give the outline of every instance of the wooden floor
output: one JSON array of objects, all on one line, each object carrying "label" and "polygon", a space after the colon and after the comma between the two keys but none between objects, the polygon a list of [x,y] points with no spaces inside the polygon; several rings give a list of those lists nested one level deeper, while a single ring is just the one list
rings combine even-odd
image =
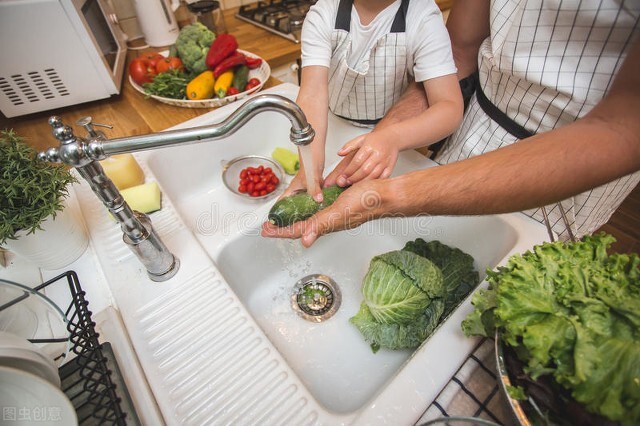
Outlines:
[{"label": "wooden floor", "polygon": [[599,229],[606,232],[616,237],[617,241],[612,247],[613,251],[621,253],[640,253],[640,185],[638,185],[630,195],[625,200],[611,218],[607,224]]}]

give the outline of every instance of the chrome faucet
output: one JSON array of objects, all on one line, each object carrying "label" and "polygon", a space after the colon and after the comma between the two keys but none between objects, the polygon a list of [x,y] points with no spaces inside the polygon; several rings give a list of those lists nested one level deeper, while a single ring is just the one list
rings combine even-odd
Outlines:
[{"label": "chrome faucet", "polygon": [[312,142],[315,133],[299,106],[292,101],[279,95],[263,94],[246,101],[226,119],[219,123],[181,130],[176,130],[108,140],[103,132],[94,130],[90,117],[77,122],[87,130],[88,136],[84,138],[75,136],[71,128],[63,124],[59,117],[54,116],[49,119],[54,137],[60,141],[60,145],[38,154],[38,158],[45,161],[63,163],[76,168],[80,174],[118,222],[123,232],[123,239],[146,268],[149,278],[154,281],[165,281],[174,276],[179,268],[179,260],[163,243],[153,228],[147,215],[131,209],[111,180],[107,177],[98,161],[113,155],[208,141],[223,138],[233,134],[254,116],[264,111],[274,111],[284,114],[291,123],[290,140],[296,145],[306,145]]}]

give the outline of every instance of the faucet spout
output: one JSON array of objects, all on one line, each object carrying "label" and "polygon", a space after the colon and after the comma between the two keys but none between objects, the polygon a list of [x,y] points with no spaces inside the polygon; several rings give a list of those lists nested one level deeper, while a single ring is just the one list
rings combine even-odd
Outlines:
[{"label": "faucet spout", "polygon": [[218,139],[231,135],[259,113],[267,111],[274,111],[285,115],[291,123],[290,140],[297,145],[308,145],[315,138],[315,133],[299,106],[285,97],[271,94],[263,94],[248,100],[222,122],[216,124],[197,127],[108,140],[103,133],[94,131],[89,117],[79,123],[88,130],[88,138],[76,137],[71,128],[65,125],[59,117],[51,117],[49,121],[54,137],[60,141],[59,146],[38,154],[40,160],[62,163],[75,167],[83,178],[87,180],[93,191],[119,223],[124,235],[123,239],[146,268],[149,276],[153,281],[166,281],[177,273],[180,262],[167,248],[154,230],[148,217],[131,209],[113,183],[104,172],[98,161],[115,154],[121,154]]},{"label": "faucet spout", "polygon": [[220,139],[231,135],[243,126],[252,118],[261,112],[274,111],[283,114],[291,122],[290,141],[296,145],[307,145],[312,142],[315,136],[315,132],[309,123],[300,107],[294,102],[280,95],[264,94],[255,97],[247,101],[222,122],[215,124],[137,136],[106,140],[94,140],[89,143],[87,149],[88,156],[94,159],[100,160],[112,155],[155,149],[165,147],[195,143],[203,141]]}]

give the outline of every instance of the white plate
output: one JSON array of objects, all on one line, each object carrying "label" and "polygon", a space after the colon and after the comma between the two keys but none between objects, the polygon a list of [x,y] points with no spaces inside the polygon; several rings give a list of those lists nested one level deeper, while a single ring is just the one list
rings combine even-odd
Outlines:
[{"label": "white plate", "polygon": [[41,350],[36,346],[25,339],[10,333],[0,332],[0,366],[9,367],[23,370],[36,375],[47,380],[59,388],[61,382],[57,369],[53,361]]},{"label": "white plate", "polygon": [[71,347],[70,333],[67,328],[68,321],[62,310],[45,295],[21,284],[6,280],[0,278],[0,331],[7,332],[28,340],[38,347],[60,366],[65,359]]},{"label": "white plate", "polygon": [[7,367],[0,367],[0,398],[2,409],[2,424],[21,425],[78,425],[77,416],[74,408],[69,399],[58,387],[39,377],[21,370]]},{"label": "white plate", "polygon": [[[244,50],[238,49],[238,51],[249,57],[263,59],[261,64],[257,69],[250,70],[248,78],[257,78],[261,81],[259,85],[249,90],[240,93],[236,95],[229,96],[222,98],[216,98],[201,100],[174,99],[153,95],[148,95],[140,85],[136,84],[129,75],[129,82],[136,90],[144,95],[160,102],[175,106],[187,108],[216,108],[246,97],[248,95],[258,91],[262,88],[270,76],[270,66],[265,60],[254,54]],[[167,52],[161,52],[159,53],[166,56]]]}]

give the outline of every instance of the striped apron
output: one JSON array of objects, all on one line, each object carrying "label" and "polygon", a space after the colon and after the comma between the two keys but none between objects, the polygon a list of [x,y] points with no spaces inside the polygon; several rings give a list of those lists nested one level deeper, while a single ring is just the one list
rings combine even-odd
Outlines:
[{"label": "striped apron", "polygon": [[[491,0],[492,35],[480,46],[478,91],[476,97],[472,97],[460,127],[448,140],[435,160],[441,164],[452,163],[506,146],[532,134],[545,132],[571,123],[591,110],[605,95],[627,52],[640,36],[640,1],[631,0],[531,1],[508,0]],[[592,233],[605,223],[624,199],[640,181],[640,172],[636,172],[552,205],[522,212],[542,223],[548,223],[560,239],[578,238]]]},{"label": "striped apron", "polygon": [[408,85],[407,54],[405,27],[409,0],[403,0],[392,24],[390,33],[379,39],[369,53],[369,57],[360,71],[352,69],[346,61],[351,48],[350,23],[353,0],[341,0],[339,5],[332,37],[332,52],[329,81],[329,108],[334,114],[365,126],[371,126],[377,123],[400,97]]}]

